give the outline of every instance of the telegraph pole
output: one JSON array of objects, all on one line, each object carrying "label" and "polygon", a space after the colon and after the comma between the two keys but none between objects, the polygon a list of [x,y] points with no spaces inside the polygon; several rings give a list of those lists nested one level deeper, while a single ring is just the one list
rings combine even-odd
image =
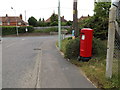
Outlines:
[{"label": "telegraph pole", "polygon": [[61,48],[61,23],[60,10],[60,0],[58,0],[58,44],[60,50]]},{"label": "telegraph pole", "polygon": [[79,30],[78,29],[78,22],[77,13],[78,15],[77,10],[77,0],[74,0],[73,3],[73,28],[75,31],[75,37],[78,37]]}]

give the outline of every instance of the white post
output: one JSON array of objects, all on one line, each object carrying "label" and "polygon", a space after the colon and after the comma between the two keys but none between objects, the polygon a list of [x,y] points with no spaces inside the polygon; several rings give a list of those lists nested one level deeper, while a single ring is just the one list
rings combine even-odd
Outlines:
[{"label": "white post", "polygon": [[60,0],[58,0],[58,41],[59,49],[61,49],[61,23],[60,10]]}]

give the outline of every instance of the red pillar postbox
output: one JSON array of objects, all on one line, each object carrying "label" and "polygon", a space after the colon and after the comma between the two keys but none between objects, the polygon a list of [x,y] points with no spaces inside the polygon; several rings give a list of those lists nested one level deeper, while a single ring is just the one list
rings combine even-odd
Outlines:
[{"label": "red pillar postbox", "polygon": [[88,28],[85,28],[81,30],[80,33],[80,59],[84,61],[89,61],[90,58],[91,60],[92,54],[92,44],[93,34],[93,30]]}]

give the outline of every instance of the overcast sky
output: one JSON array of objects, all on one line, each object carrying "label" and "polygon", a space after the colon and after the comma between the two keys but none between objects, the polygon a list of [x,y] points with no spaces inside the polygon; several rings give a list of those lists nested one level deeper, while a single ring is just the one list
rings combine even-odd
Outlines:
[{"label": "overcast sky", "polygon": [[[19,16],[21,14],[23,15],[23,19],[25,19],[25,9],[26,11],[26,15],[27,19],[32,16],[33,16],[38,20],[40,18],[45,18],[45,20],[50,17],[50,16],[54,11],[57,15],[58,11],[58,0],[1,0],[0,11],[0,16],[6,16],[4,15],[8,14],[8,16],[16,16],[14,15]],[[94,0],[78,0],[78,17],[81,17],[83,14],[83,16],[87,16],[89,13],[89,15],[93,15],[94,5]],[[60,0],[61,4],[61,16],[63,16],[64,14],[65,19],[70,20],[74,19],[73,18],[73,0]],[[10,8],[13,7],[14,9],[14,10]],[[15,13],[16,10],[16,15]]]}]

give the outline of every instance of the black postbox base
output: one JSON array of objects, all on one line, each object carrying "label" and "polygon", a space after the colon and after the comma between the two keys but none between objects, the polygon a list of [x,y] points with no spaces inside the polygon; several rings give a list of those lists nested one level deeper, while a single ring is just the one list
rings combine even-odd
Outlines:
[{"label": "black postbox base", "polygon": [[87,62],[92,58],[90,57],[84,57],[78,56],[78,60],[77,58],[78,61]]}]

